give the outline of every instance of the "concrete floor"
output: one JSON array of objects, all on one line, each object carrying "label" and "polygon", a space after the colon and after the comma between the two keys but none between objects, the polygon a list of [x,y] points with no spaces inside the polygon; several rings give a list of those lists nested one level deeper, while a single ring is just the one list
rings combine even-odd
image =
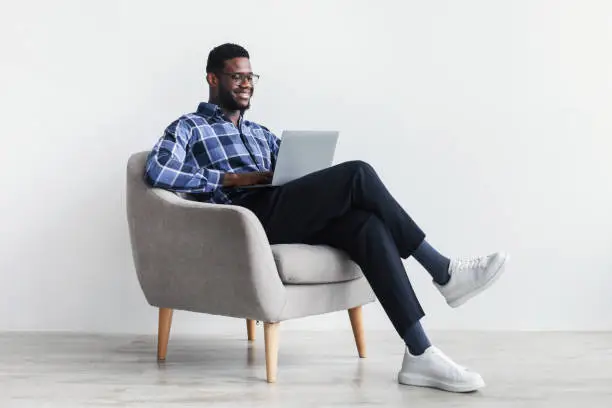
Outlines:
[{"label": "concrete floor", "polygon": [[435,343],[458,362],[480,372],[488,384],[484,390],[469,394],[451,394],[435,390],[398,385],[395,378],[403,352],[402,342],[391,332],[368,332],[368,359],[357,359],[351,332],[280,332],[279,374],[277,384],[266,384],[265,379],[263,330],[258,326],[257,341],[252,345],[240,337],[171,337],[167,362],[158,364],[155,359],[155,336],[114,336],[59,334],[0,333],[0,407],[89,407],[93,406],[186,407],[198,406],[235,407],[395,406],[430,407],[605,407],[612,408],[612,333],[516,333],[432,332],[431,336]]}]

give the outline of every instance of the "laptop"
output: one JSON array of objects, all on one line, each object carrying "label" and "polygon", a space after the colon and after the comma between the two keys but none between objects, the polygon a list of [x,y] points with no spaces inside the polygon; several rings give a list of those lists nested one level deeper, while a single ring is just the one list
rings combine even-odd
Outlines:
[{"label": "laptop", "polygon": [[310,173],[330,167],[332,164],[339,135],[339,131],[283,131],[273,178],[271,183],[239,187],[248,189],[257,188],[279,186],[306,175]]}]

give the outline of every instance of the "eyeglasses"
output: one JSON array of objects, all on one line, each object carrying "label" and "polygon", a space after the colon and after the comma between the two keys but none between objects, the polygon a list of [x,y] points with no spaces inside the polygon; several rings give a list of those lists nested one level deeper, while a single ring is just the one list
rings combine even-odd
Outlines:
[{"label": "eyeglasses", "polygon": [[222,72],[221,74],[224,75],[229,76],[234,83],[238,85],[243,83],[246,80],[251,84],[253,85],[257,83],[259,79],[259,75],[251,73],[226,73]]}]

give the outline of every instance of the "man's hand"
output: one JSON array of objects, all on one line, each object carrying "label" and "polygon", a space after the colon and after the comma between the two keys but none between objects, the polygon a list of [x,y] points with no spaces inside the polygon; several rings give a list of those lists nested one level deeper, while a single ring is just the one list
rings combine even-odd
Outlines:
[{"label": "man's hand", "polygon": [[246,173],[226,173],[224,176],[223,186],[228,187],[236,187],[253,185],[262,184],[269,184],[272,180],[273,172],[248,172]]}]

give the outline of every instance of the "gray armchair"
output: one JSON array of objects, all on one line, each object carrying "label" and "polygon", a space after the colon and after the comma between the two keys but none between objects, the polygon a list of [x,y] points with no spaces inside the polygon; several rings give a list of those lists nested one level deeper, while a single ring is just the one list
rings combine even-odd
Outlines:
[{"label": "gray armchair", "polygon": [[279,321],[348,309],[359,356],[365,358],[361,306],[374,300],[374,296],[359,267],[342,252],[329,247],[298,244],[270,245],[261,223],[251,211],[240,206],[211,204],[187,200],[172,192],[149,187],[143,179],[147,151],[130,156],[127,167],[127,213],[134,263],[140,285],[149,304],[159,309],[158,360],[165,360],[173,309],[247,319],[247,334],[250,341],[254,341],[255,321],[264,321],[264,329],[267,381],[276,382]]}]

